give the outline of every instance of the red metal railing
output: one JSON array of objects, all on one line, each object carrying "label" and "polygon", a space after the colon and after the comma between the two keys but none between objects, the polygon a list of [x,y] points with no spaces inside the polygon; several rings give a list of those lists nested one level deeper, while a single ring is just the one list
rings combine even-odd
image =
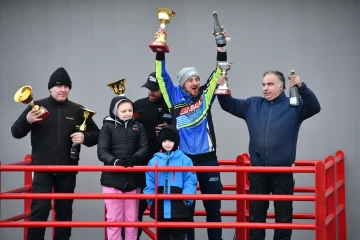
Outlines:
[{"label": "red metal railing", "polygon": [[[343,151],[338,151],[335,156],[328,156],[324,160],[310,161],[297,160],[294,167],[259,167],[253,168],[249,166],[249,156],[245,154],[239,155],[236,160],[220,160],[220,165],[237,165],[231,167],[227,166],[217,167],[151,167],[145,166],[130,168],[107,166],[58,166],[54,167],[48,166],[21,166],[30,164],[31,158],[28,154],[24,162],[0,166],[0,182],[1,180],[1,172],[8,171],[25,171],[25,187],[5,192],[1,192],[0,199],[24,199],[24,213],[0,221],[0,227],[24,227],[24,239],[26,239],[27,227],[63,227],[67,226],[78,227],[113,227],[117,226],[128,227],[142,227],[151,238],[156,239],[157,227],[196,228],[235,228],[237,240],[249,239],[248,228],[287,229],[296,229],[315,230],[315,240],[336,239],[346,240],[346,221],[344,155]],[[177,199],[214,200],[236,200],[236,211],[221,211],[222,216],[236,216],[236,222],[223,222],[219,223],[201,222],[160,222],[156,221],[132,222],[125,222],[87,221],[57,222],[53,221],[47,222],[32,222],[28,221],[30,210],[31,199],[155,199],[156,207],[158,199]],[[129,194],[125,195],[80,193],[71,194],[63,193],[28,193],[31,189],[31,171],[60,171],[77,171],[96,172],[100,171],[119,172],[150,171],[161,172],[166,171],[219,172],[236,172],[236,185],[224,185],[224,190],[228,191],[235,190],[237,194],[203,194],[192,195],[174,194],[170,195],[158,194]],[[283,172],[306,173],[315,173],[315,187],[295,187],[295,192],[305,192],[316,193],[312,195],[249,195],[248,190],[247,172]],[[314,224],[290,223],[249,223],[249,200],[276,200],[315,201],[315,213],[294,213],[294,219],[314,219]],[[196,211],[195,216],[205,216],[205,211]],[[274,218],[274,213],[269,213],[267,218]],[[155,234],[151,231],[149,227],[155,228]],[[15,222],[22,219],[26,220],[23,222]],[[336,228],[336,218],[339,222]]]}]

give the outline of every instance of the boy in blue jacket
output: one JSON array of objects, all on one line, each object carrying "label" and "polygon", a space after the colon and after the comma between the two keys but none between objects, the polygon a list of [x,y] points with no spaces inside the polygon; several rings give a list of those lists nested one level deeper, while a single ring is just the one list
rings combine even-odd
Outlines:
[{"label": "boy in blue jacket", "polygon": [[[192,160],[188,157],[180,150],[178,148],[180,139],[178,131],[175,126],[167,125],[159,132],[159,139],[162,145],[162,151],[155,154],[153,158],[149,161],[148,166],[155,166],[157,162],[158,166],[193,166]],[[158,194],[195,194],[196,192],[197,178],[195,173],[191,172],[159,172],[157,177],[158,179]],[[193,200],[158,200],[158,221],[188,221],[189,215],[190,217],[189,206],[192,204]],[[158,240],[185,240],[185,228],[158,228]],[[145,194],[155,194],[155,172],[146,172],[146,186],[144,190]],[[155,218],[155,205],[153,200],[148,200],[148,204],[151,206],[150,211],[150,217]]]}]

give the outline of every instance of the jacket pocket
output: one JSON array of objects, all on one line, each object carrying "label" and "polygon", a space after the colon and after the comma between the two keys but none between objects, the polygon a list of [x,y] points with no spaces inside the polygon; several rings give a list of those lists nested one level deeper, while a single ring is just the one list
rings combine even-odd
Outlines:
[{"label": "jacket pocket", "polygon": [[293,150],[292,144],[292,140],[282,140],[284,141],[279,141],[271,155],[269,159],[271,165],[278,166],[289,166],[294,163],[293,162],[295,159],[295,153]]}]

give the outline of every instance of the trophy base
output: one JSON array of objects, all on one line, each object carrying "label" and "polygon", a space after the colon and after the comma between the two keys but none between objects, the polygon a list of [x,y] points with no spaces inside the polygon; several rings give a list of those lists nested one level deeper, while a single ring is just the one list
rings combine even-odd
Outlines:
[{"label": "trophy base", "polygon": [[149,46],[153,52],[157,53],[160,52],[168,53],[169,52],[169,48],[165,42],[160,42],[152,41],[154,42],[150,42]]},{"label": "trophy base", "polygon": [[215,89],[214,94],[217,95],[231,95],[231,93],[230,89]]},{"label": "trophy base", "polygon": [[40,108],[43,112],[44,113],[40,116],[41,120],[39,121],[36,122],[39,123],[40,123],[47,119],[50,115],[50,113],[44,108],[42,107]]}]

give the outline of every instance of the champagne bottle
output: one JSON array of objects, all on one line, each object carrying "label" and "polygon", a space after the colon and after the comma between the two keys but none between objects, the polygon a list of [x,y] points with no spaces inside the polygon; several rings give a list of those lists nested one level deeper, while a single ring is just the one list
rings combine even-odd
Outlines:
[{"label": "champagne bottle", "polygon": [[222,33],[222,29],[218,19],[217,13],[215,12],[213,12],[214,22],[214,31],[215,39],[217,46],[218,47],[222,47],[226,45],[226,40],[223,34]]},{"label": "champagne bottle", "polygon": [[158,125],[161,124],[165,123],[164,122],[162,111],[162,108],[158,108]]},{"label": "champagne bottle", "polygon": [[[70,151],[70,157],[73,161],[77,161],[79,160],[80,148],[80,144],[76,143],[73,143]],[[79,126],[76,126],[76,130],[79,131]]]},{"label": "champagne bottle", "polygon": [[[292,87],[289,90],[290,100],[290,104],[292,107],[296,107],[299,106],[299,97],[298,86],[296,85]],[[291,70],[291,76],[295,75],[295,71],[293,70]]]}]

